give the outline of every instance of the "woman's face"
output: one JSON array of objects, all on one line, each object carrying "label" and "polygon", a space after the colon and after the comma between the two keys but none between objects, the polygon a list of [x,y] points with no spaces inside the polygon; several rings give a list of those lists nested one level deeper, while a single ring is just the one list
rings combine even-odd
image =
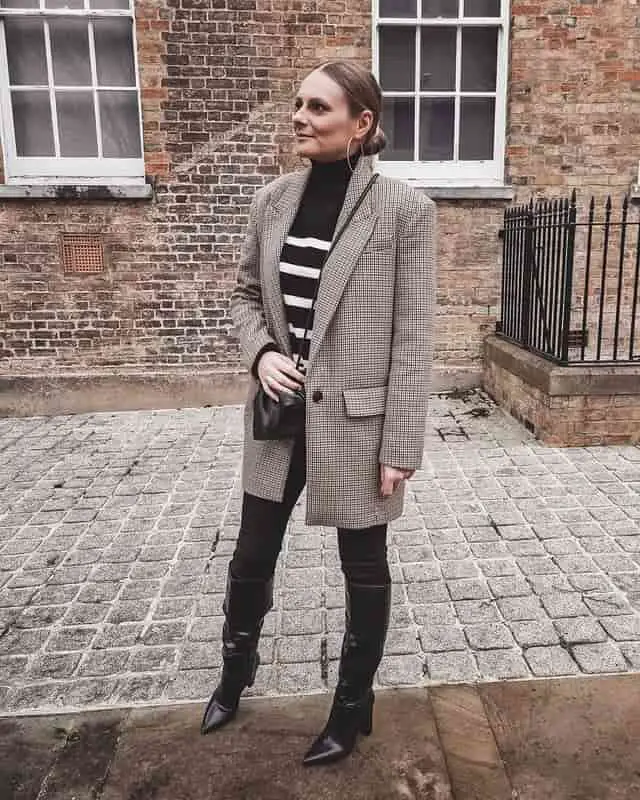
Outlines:
[{"label": "woman's face", "polygon": [[372,122],[372,112],[365,110],[356,118],[352,117],[345,93],[340,86],[321,70],[316,70],[308,75],[302,83],[295,99],[295,110],[293,116],[295,139],[295,151],[297,155],[319,161],[331,161],[346,158],[349,140],[352,140],[351,152],[357,151]]}]

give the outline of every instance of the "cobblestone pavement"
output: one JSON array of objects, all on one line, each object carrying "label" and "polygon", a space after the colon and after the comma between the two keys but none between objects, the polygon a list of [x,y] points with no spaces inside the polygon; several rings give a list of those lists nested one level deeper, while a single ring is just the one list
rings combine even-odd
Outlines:
[{"label": "cobblestone pavement", "polygon": [[[0,420],[0,713],[197,699],[206,697],[214,686],[220,662],[221,604],[227,565],[237,532],[240,504],[241,408],[219,408]],[[394,601],[386,654],[377,677],[382,686],[640,670],[640,447],[561,449],[544,447],[479,392],[433,399],[427,435],[425,466],[410,483],[405,516],[392,526],[389,549],[394,583]],[[343,621],[343,592],[334,529],[304,527],[302,500],[295,510],[278,569],[276,607],[267,619],[261,644],[262,662],[253,693],[270,694],[321,691],[334,685]]]}]

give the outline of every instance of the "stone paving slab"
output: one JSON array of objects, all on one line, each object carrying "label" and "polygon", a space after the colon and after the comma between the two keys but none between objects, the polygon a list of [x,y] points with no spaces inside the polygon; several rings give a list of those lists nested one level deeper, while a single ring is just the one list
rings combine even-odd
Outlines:
[{"label": "stone paving slab", "polygon": [[[0,783],[2,800],[219,800],[305,800],[312,797],[318,800],[386,800],[412,798],[452,800],[451,785],[429,695],[424,690],[406,689],[401,692],[379,692],[374,716],[375,734],[360,741],[351,758],[330,767],[307,769],[300,764],[304,753],[324,723],[329,699],[322,696],[252,700],[245,703],[234,724],[213,735],[202,737],[199,733],[200,706],[186,705],[168,708],[124,709],[65,715],[0,719]],[[460,800],[508,800],[507,796],[456,794]]]},{"label": "stone paving slab", "polygon": [[330,698],[324,695],[244,699],[234,724],[203,738],[199,733],[200,703],[160,708],[126,708],[63,714],[0,718],[0,795],[3,800],[269,800],[339,800],[526,800],[636,800],[640,794],[640,675],[532,680],[377,691],[372,736],[358,738],[353,754],[342,762],[319,769],[304,769],[300,759],[326,719]]},{"label": "stone paving slab", "polygon": [[[229,407],[0,420],[0,712],[6,714],[204,699],[215,683],[219,669],[224,581],[240,518],[241,407]],[[377,680],[384,686],[634,671],[640,668],[640,447],[555,449],[543,446],[479,391],[433,398],[425,444],[425,464],[410,483],[405,516],[392,525],[389,543],[394,598],[388,647]],[[253,694],[270,695],[331,690],[335,679],[345,603],[334,529],[305,527],[303,497],[295,510],[276,575],[276,606],[266,621],[261,646],[262,664]]]}]

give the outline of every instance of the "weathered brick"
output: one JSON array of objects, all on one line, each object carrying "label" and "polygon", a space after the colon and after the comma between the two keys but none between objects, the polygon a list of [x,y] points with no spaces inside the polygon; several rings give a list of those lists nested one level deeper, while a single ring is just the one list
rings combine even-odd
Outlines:
[{"label": "weathered brick", "polygon": [[[6,290],[0,298],[6,314],[0,346],[4,372],[41,369],[181,366],[238,369],[238,350],[231,333],[227,303],[251,197],[256,188],[298,163],[292,155],[290,109],[295,84],[316,62],[345,55],[371,63],[371,4],[362,0],[333,11],[316,4],[313,13],[304,12],[302,0],[272,3],[266,15],[254,0],[225,6],[217,13],[198,0],[177,2],[141,0],[136,5],[146,173],[156,190],[156,203],[110,202],[107,213],[93,201],[67,200],[54,204],[5,202],[0,213],[0,241]],[[552,5],[514,7],[507,100],[508,116],[506,178],[520,201],[533,193],[559,193],[576,186],[586,193],[626,192],[635,171],[634,112],[638,83],[633,54],[640,32],[621,0],[602,6],[592,5],[572,29],[548,25]],[[459,202],[439,202],[441,249],[439,264],[440,322],[436,329],[436,361],[474,366],[481,362],[483,337],[495,324],[501,246],[497,236],[504,204],[493,201]],[[101,232],[109,253],[108,275],[63,276],[56,239],[62,226],[74,232]],[[610,51],[619,53],[615,71],[600,68]],[[576,58],[582,63],[580,81],[557,79],[575,72]],[[618,409],[623,425],[626,405]]]}]

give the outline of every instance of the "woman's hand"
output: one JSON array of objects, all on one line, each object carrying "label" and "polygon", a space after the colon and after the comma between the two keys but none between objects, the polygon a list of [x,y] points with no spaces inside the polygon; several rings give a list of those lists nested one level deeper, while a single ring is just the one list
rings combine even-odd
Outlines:
[{"label": "woman's hand", "polygon": [[261,384],[266,394],[274,400],[278,402],[278,395],[283,392],[291,392],[304,383],[305,376],[297,370],[293,361],[288,357],[275,351],[267,351],[260,359],[257,370]]},{"label": "woman's hand", "polygon": [[383,464],[380,464],[380,491],[383,497],[391,496],[401,481],[408,479],[414,474],[415,470],[400,469]]}]

